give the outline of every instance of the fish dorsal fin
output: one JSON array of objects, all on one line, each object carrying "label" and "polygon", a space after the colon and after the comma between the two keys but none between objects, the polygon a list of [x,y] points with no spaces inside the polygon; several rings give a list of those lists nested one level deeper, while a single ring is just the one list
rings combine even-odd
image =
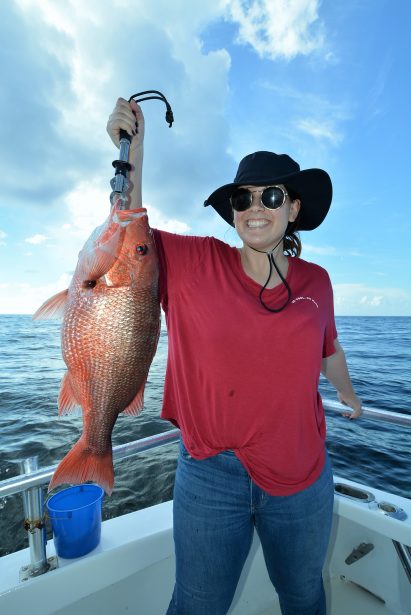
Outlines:
[{"label": "fish dorsal fin", "polygon": [[43,320],[51,318],[63,318],[67,299],[68,289],[65,289],[51,297],[41,305],[39,309],[36,311],[32,317],[32,319]]},{"label": "fish dorsal fin", "polygon": [[137,393],[135,397],[132,401],[123,411],[124,414],[132,416],[136,416],[140,414],[143,408],[144,402],[144,392],[146,380],[145,380]]}]

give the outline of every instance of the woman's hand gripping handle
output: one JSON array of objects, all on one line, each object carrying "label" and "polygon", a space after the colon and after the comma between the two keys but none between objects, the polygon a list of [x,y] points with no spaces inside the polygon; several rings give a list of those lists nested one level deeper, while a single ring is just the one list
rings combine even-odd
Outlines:
[{"label": "woman's hand gripping handle", "polygon": [[109,135],[116,147],[120,146],[121,131],[125,131],[130,139],[129,160],[131,167],[129,176],[130,188],[127,198],[130,209],[142,208],[142,179],[143,147],[145,128],[144,116],[140,107],[133,99],[129,102],[122,98],[118,98],[113,111],[109,117],[106,128]]},{"label": "woman's hand gripping handle", "polygon": [[110,115],[107,124],[107,131],[114,144],[119,148],[120,136],[120,131],[123,130],[128,134],[131,140],[130,149],[130,153],[135,152],[143,147],[145,126],[143,113],[139,105],[133,99],[129,102],[122,98],[118,98],[114,110]]}]

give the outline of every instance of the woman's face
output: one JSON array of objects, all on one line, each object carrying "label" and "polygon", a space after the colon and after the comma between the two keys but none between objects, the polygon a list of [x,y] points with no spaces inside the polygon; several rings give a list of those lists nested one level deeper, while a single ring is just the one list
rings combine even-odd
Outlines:
[{"label": "woman's face", "polygon": [[[271,210],[264,207],[261,201],[261,193],[267,186],[256,186],[246,185],[241,187],[250,190],[253,196],[252,203],[248,209],[241,212],[233,211],[234,221],[234,225],[238,234],[244,243],[263,251],[267,251],[273,248],[275,244],[279,241],[284,234],[288,224],[296,219],[300,208],[300,200],[291,201],[290,196],[287,196],[283,205],[275,210]],[[285,185],[278,184],[285,190]]]}]

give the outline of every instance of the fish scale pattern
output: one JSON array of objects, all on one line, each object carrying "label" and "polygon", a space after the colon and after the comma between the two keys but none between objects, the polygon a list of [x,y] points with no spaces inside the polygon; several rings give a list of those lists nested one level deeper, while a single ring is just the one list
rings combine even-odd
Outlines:
[{"label": "fish scale pattern", "polygon": [[62,346],[64,359],[75,384],[75,395],[87,416],[86,430],[88,446],[97,454],[104,454],[111,445],[111,433],[117,416],[131,403],[145,383],[150,365],[156,349],[159,327],[159,317],[158,302],[152,288],[137,291],[126,288],[110,289],[110,293],[93,295],[89,304],[79,311],[75,305],[68,312],[64,329],[65,333]]}]

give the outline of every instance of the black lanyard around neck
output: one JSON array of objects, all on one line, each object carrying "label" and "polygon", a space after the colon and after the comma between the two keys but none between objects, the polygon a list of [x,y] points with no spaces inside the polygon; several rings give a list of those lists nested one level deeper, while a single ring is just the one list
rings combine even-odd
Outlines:
[{"label": "black lanyard around neck", "polygon": [[[283,310],[290,301],[292,293],[289,284],[283,276],[276,263],[274,257],[274,251],[283,240],[284,238],[283,236],[281,239],[272,250],[265,252],[266,251],[261,251],[247,244],[251,249],[260,253],[265,253],[269,261],[269,274],[266,282],[261,289],[259,294],[259,298],[260,302],[265,309],[273,313],[277,313]],[[265,291],[271,277],[273,266],[276,270],[279,276],[287,291],[287,298],[285,302],[281,307],[276,309],[268,307],[263,300],[262,296],[264,291]]]}]

